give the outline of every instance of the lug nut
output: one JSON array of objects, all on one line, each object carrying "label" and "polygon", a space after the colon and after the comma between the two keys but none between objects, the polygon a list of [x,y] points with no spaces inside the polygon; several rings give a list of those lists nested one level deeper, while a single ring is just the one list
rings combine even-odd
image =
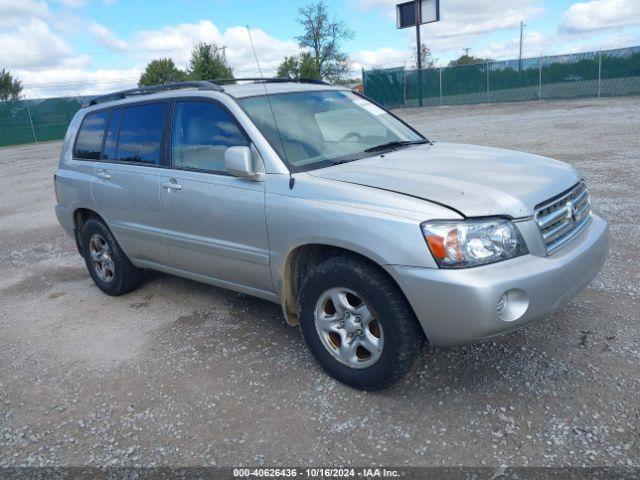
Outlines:
[{"label": "lug nut", "polygon": [[363,334],[363,330],[362,329],[358,329],[356,332],[357,335],[359,336]]}]

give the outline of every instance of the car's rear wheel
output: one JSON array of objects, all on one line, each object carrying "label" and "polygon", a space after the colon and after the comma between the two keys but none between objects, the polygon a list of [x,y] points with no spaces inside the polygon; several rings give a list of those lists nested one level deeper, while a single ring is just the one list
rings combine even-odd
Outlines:
[{"label": "car's rear wheel", "polygon": [[331,258],[313,268],[304,280],[299,293],[299,312],[300,326],[306,342],[314,356],[323,368],[336,379],[353,387],[368,390],[384,389],[399,380],[412,368],[424,345],[425,337],[412,311],[400,289],[380,268],[365,260],[348,255]]},{"label": "car's rear wheel", "polygon": [[141,270],[135,267],[126,256],[109,230],[104,223],[97,219],[90,219],[84,223],[82,230],[82,247],[86,265],[89,272],[96,285],[105,293],[112,296],[122,295],[136,289],[141,279]]}]

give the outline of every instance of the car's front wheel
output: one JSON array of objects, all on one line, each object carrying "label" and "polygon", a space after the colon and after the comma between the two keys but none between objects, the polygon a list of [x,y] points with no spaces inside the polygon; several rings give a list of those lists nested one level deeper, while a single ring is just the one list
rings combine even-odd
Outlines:
[{"label": "car's front wheel", "polygon": [[314,356],[323,368],[336,379],[353,387],[368,390],[384,389],[399,380],[411,369],[423,348],[425,337],[412,311],[400,289],[379,267],[357,257],[344,255],[331,258],[313,268],[304,280],[299,293],[299,316],[301,329],[306,342]]}]

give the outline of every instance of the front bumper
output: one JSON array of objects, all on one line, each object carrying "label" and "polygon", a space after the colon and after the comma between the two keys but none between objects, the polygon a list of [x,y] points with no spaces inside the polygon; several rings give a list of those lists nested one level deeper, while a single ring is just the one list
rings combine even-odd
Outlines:
[{"label": "front bumper", "polygon": [[[495,264],[475,268],[455,270],[422,268],[396,265],[386,265],[387,270],[398,283],[414,310],[431,345],[446,346],[475,342],[515,330],[550,315],[580,292],[597,274],[605,261],[609,242],[608,226],[606,221],[595,215],[591,224],[580,236],[550,256],[546,257],[527,255]],[[508,307],[502,315],[498,314],[497,305],[501,295],[509,291]]]}]

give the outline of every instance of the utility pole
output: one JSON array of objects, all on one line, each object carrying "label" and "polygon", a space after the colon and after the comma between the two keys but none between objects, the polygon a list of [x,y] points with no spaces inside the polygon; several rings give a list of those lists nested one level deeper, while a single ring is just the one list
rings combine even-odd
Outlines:
[{"label": "utility pole", "polygon": [[[422,89],[422,56],[420,28],[420,22],[416,26],[417,55],[418,81],[418,88],[419,106],[423,106]],[[420,3],[416,1],[416,18],[420,18],[419,13]]]},{"label": "utility pole", "polygon": [[469,57],[469,53],[471,50],[471,48],[467,47],[462,49],[464,50],[465,53],[465,56]]},{"label": "utility pole", "polygon": [[523,34],[524,28],[526,25],[524,21],[520,21],[520,36],[519,57],[519,64],[518,62],[519,67],[518,68],[520,72],[522,68],[523,45]]}]

